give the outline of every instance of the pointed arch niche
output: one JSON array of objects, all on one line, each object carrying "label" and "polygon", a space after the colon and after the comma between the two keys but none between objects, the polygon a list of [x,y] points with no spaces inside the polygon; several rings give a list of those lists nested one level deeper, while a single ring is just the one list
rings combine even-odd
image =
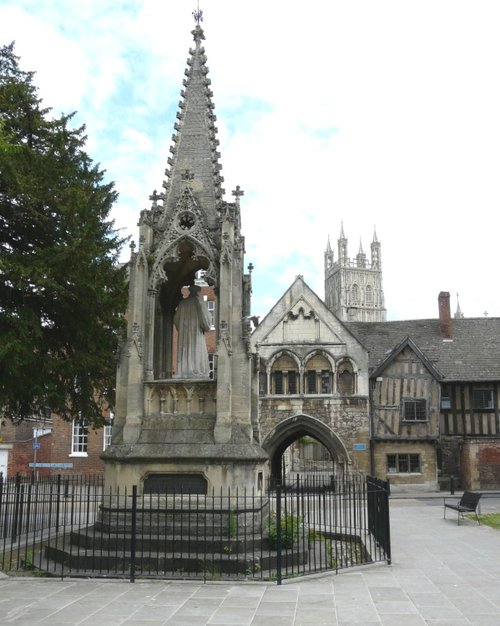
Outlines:
[{"label": "pointed arch niche", "polygon": [[199,243],[189,237],[183,237],[157,257],[152,272],[152,282],[149,291],[149,360],[148,364],[149,378],[155,380],[172,379],[175,370],[176,351],[177,347],[176,340],[177,336],[173,321],[175,312],[179,303],[183,297],[183,288],[194,285],[201,270],[206,282],[216,288],[214,267],[208,252],[201,247]]},{"label": "pointed arch niche", "polygon": [[304,393],[309,394],[332,394],[334,390],[334,377],[335,365],[333,359],[325,352],[321,350],[316,350],[306,356],[304,370]]},{"label": "pointed arch niche", "polygon": [[355,368],[350,359],[345,358],[341,360],[337,367],[337,391],[342,395],[354,395],[357,391],[357,373]]},{"label": "pointed arch niche", "polygon": [[292,352],[286,350],[276,353],[271,360],[267,369],[267,389],[274,395],[294,395],[302,392],[300,383],[301,379],[301,368],[299,360]]}]

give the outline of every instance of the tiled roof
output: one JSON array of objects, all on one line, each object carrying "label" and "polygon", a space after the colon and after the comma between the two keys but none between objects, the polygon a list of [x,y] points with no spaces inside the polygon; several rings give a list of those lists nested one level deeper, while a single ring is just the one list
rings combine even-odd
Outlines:
[{"label": "tiled roof", "polygon": [[500,380],[500,318],[465,318],[452,320],[452,341],[443,340],[440,332],[438,319],[431,319],[367,323],[359,322],[350,322],[344,324],[369,351],[369,367],[372,372],[406,337],[410,337],[426,357],[443,376],[443,380],[459,381]]}]

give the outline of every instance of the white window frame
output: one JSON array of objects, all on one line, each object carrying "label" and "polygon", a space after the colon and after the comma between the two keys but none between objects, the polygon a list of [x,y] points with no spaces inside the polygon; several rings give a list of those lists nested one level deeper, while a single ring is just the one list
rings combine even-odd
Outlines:
[{"label": "white window frame", "polygon": [[88,426],[86,418],[75,418],[72,423],[71,440],[71,450],[70,457],[88,457]]},{"label": "white window frame", "polygon": [[105,424],[103,428],[103,451],[107,449],[111,444],[112,438],[112,424]]},{"label": "white window frame", "polygon": [[207,305],[207,309],[210,321],[210,329],[213,330],[215,329],[215,301],[213,300],[207,300],[206,303]]}]

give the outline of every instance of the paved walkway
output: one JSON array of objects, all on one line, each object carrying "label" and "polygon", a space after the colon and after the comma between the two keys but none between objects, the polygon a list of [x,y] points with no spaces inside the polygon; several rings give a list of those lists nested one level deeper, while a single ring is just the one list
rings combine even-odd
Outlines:
[{"label": "paved walkway", "polygon": [[[201,625],[220,626],[337,626],[350,624],[410,626],[428,624],[437,626],[500,625],[500,532],[468,521],[458,527],[454,515],[444,521],[442,517],[442,499],[395,499],[391,500],[393,560],[391,567],[381,564],[305,580],[289,582],[279,587],[274,584],[206,584],[159,581],[134,583],[92,580],[63,580],[28,578],[0,578],[0,624],[67,626],[79,625],[102,626],[126,625],[131,626],[197,626]],[[500,511],[500,499],[488,499],[483,502],[482,511]]]}]

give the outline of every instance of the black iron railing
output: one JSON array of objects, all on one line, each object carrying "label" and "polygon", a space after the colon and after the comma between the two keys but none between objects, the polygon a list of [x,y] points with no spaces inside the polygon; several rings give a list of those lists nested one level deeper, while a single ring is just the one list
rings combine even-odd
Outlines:
[{"label": "black iron railing", "polygon": [[386,482],[359,476],[350,476],[341,480],[296,479],[293,484],[277,485],[263,492],[231,491],[207,494],[188,494],[173,490],[169,492],[141,494],[136,487],[129,491],[104,489],[100,481],[79,479],[65,483],[63,477],[38,482],[21,479],[0,483],[0,569],[9,572],[32,571],[51,576],[98,576],[127,578],[132,582],[138,578],[250,579],[281,581],[286,578],[380,561],[390,561],[388,490]]}]

